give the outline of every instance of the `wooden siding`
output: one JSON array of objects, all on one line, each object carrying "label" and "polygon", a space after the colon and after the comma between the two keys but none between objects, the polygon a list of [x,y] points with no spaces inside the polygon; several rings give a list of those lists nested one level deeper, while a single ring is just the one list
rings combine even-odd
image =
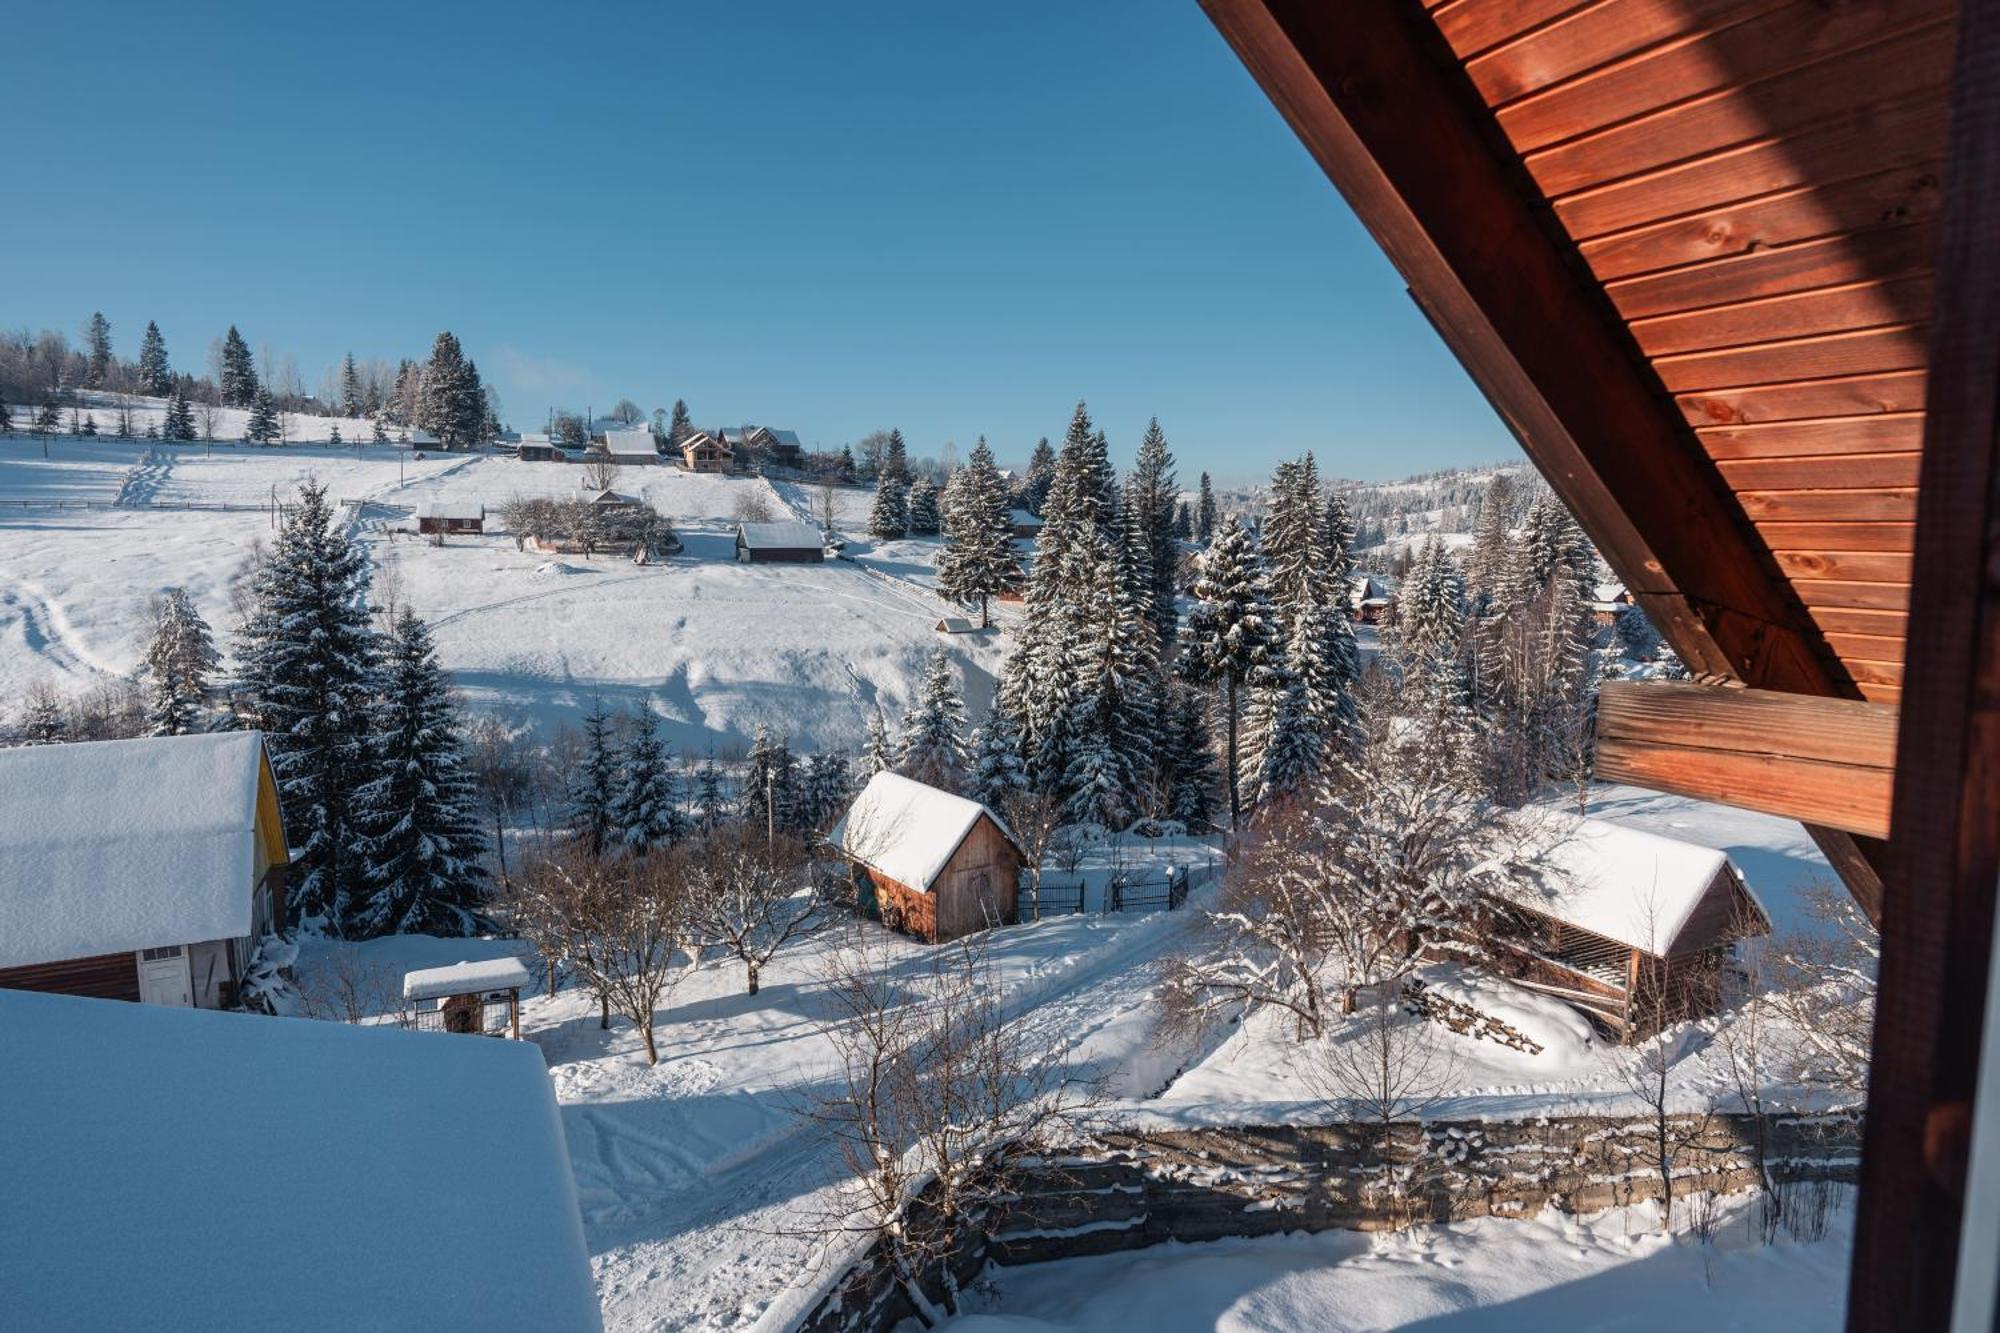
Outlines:
[{"label": "wooden siding", "polygon": [[[1631,340],[1806,604],[1859,696],[1897,698],[1900,688],[1932,307],[1956,7],[1940,0],[1461,0],[1432,9],[1431,20],[1491,113],[1493,124],[1624,324]],[[1858,634],[1833,611],[1892,611]]]},{"label": "wooden siding", "polygon": [[989,816],[982,815],[958,844],[926,893],[900,882],[867,865],[862,867],[873,885],[886,924],[933,942],[951,939],[1014,920],[1022,856]]},{"label": "wooden siding", "polygon": [[131,951],[56,962],[0,969],[0,988],[57,993],[138,1002],[140,997],[137,957]]}]

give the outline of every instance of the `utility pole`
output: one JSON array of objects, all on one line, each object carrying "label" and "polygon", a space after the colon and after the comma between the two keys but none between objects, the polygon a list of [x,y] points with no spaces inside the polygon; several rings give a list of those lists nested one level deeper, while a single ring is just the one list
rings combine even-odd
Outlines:
[{"label": "utility pole", "polygon": [[775,838],[775,816],[774,791],[775,767],[767,764],[766,779],[767,835],[767,853],[774,848]]}]

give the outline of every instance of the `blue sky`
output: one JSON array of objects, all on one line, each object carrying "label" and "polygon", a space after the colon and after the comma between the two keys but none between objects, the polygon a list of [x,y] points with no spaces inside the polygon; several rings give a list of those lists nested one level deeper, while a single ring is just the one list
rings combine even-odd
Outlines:
[{"label": "blue sky", "polygon": [[1421,317],[1389,266],[1192,0],[1009,1],[1005,4],[296,4],[27,6],[10,19],[9,104],[34,110],[10,138],[11,180],[35,188],[1,223],[0,324],[70,329],[101,307],[128,357],[146,318],[159,320],[177,364],[200,367],[209,339],[229,324],[294,355],[309,389],[342,353],[421,356],[439,327],[452,327],[500,390],[507,419],[532,428],[550,405],[601,408],[626,395],[650,409],[686,397],[698,422],[769,421],[830,447],[893,423],[920,454],[985,433],[1005,460],[1060,432],[1082,397],[1125,460],[1155,413],[1191,475],[1243,480],[1310,446],[1331,472],[1367,479],[1515,456],[1511,440]]}]

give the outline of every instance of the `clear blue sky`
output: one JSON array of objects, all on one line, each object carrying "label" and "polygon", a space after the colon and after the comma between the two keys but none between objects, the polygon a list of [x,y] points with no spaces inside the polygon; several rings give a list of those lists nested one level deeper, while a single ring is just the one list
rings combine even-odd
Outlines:
[{"label": "clear blue sky", "polygon": [[1369,479],[1515,455],[1513,443],[1408,299],[1400,281],[1192,0],[1010,0],[1006,3],[25,5],[9,18],[10,177],[19,188],[1,227],[0,325],[78,329],[93,307],[106,311],[121,355],[131,356],[146,318],[159,320],[177,365],[200,368],[210,339],[229,324],[294,355],[309,390],[340,353],[422,356],[438,328],[451,327],[501,391],[507,419],[532,428],[548,406],[687,400],[700,423],[771,422],[829,447],[898,424],[920,454],[985,433],[1005,460],[1060,432],[1081,396],[1127,461],[1148,416],[1158,414],[1190,480],[1198,468],[1242,480],[1309,446],[1332,472]]}]

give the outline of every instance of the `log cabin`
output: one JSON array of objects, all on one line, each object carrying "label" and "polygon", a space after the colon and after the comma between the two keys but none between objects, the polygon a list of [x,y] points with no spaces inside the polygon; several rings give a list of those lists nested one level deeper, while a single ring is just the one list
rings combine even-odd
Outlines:
[{"label": "log cabin", "polygon": [[689,471],[699,473],[722,473],[730,471],[733,465],[732,451],[705,432],[696,432],[683,440],[679,446],[685,468]]},{"label": "log cabin", "polygon": [[2000,1090],[1981,1092],[1981,1061],[2000,1071],[2000,1021],[1989,1021],[2000,854],[2000,567],[1989,534],[2000,530],[2000,151],[2000,5],[1962,0],[1200,0],[1222,35],[1403,277],[1413,299],[1698,683],[1640,682],[1605,691],[1597,751],[1600,776],[1800,819],[1881,937],[1876,1023],[1846,1323],[1856,1331],[1992,1327],[2000,1300],[2000,1209],[1966,1204],[2000,1197]]},{"label": "log cabin", "polygon": [[0,988],[35,990],[177,1006],[224,1008],[236,1005],[256,942],[284,924],[283,883],[289,859],[276,786],[260,732],[238,732],[0,749]]},{"label": "log cabin", "polygon": [[455,501],[433,500],[419,502],[415,508],[415,516],[419,533],[440,535],[450,533],[482,533],[485,516],[485,507],[477,501]]},{"label": "log cabin", "polygon": [[745,563],[819,563],[825,559],[825,535],[819,527],[803,522],[738,523],[735,535],[735,559]]},{"label": "log cabin", "polygon": [[1003,820],[979,803],[887,771],[875,774],[828,836],[829,844],[852,863],[863,907],[872,906],[886,925],[934,943],[1013,921],[1024,854]]}]

